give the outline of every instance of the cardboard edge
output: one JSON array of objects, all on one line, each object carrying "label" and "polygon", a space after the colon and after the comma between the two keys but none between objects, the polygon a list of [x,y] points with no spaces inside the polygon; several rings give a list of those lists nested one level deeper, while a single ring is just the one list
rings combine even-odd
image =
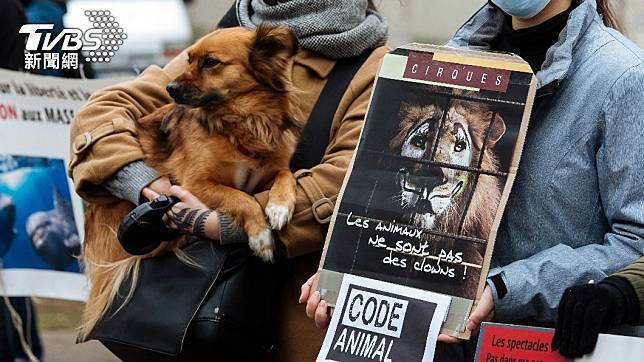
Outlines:
[{"label": "cardboard edge", "polygon": [[[470,310],[465,316],[465,321],[478,304],[485,288],[496,237],[498,230],[516,174],[522,153],[537,86],[537,79],[535,74],[530,71],[532,75],[520,128],[517,137],[505,186],[504,186],[499,206],[503,211],[497,214],[493,223],[486,249],[481,275],[487,276],[480,278],[478,288]],[[354,167],[355,160],[361,143],[364,127],[361,128],[359,140],[354,151],[334,207],[334,211],[329,225],[317,272],[313,281],[312,290],[320,291],[319,286],[320,278],[331,238],[345,190]],[[419,43],[412,43],[395,48],[424,51],[435,51],[439,49],[443,51],[452,49],[456,52],[463,52],[479,56],[483,53],[466,49],[443,47],[429,45],[421,47]],[[509,60],[513,62],[527,64],[524,60],[514,54],[502,53],[484,53],[488,59]],[[470,330],[458,331],[442,328],[440,333],[460,339],[468,340],[473,336]],[[378,71],[375,77],[365,116],[365,123],[370,111],[375,90],[380,76],[380,71],[384,58],[379,61]],[[335,300],[329,301],[323,298],[331,307],[335,307]]]}]

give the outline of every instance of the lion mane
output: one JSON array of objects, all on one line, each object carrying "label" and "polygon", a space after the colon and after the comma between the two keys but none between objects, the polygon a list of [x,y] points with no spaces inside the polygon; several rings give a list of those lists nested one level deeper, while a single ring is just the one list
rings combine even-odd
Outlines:
[{"label": "lion mane", "polygon": [[[483,150],[480,169],[486,171],[499,172],[500,164],[494,149],[495,144],[505,132],[505,123],[499,114],[490,110],[489,106],[484,103],[468,100],[475,93],[455,90],[452,94],[462,97],[452,99],[448,102],[436,100],[430,103],[421,104],[402,103],[399,115],[400,121],[398,131],[389,144],[390,150],[396,154],[401,155],[403,146],[409,136],[420,123],[434,118],[436,123],[442,118],[444,122],[441,129],[437,131],[439,138],[433,161],[443,164],[457,164],[444,149],[452,146],[453,142],[449,142],[449,128],[453,126],[452,122],[465,123],[472,142],[472,157],[467,167],[478,168],[479,156]],[[447,234],[456,234],[488,240],[501,197],[500,183],[496,176],[483,173],[478,174],[461,169],[455,171],[459,176],[467,177],[466,187],[452,199],[445,213],[438,215],[432,229]],[[471,194],[471,201],[460,232],[461,217]],[[421,158],[429,162],[429,156]],[[429,167],[440,167],[433,165]]]}]

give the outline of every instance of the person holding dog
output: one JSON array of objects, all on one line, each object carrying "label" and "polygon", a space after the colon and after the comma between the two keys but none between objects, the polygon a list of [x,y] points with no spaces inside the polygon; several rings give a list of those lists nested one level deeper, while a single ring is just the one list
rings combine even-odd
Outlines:
[{"label": "person holding dog", "polygon": [[[292,82],[299,91],[300,109],[306,119],[329,123],[329,136],[324,142],[320,159],[307,154],[312,147],[300,147],[291,164],[297,180],[296,204],[292,220],[276,235],[281,245],[276,252],[289,258],[289,274],[281,299],[282,303],[276,359],[280,361],[305,361],[315,359],[324,335],[307,322],[297,303],[300,285],[316,270],[333,206],[359,137],[380,58],[388,51],[383,45],[387,35],[387,23],[368,0],[313,1],[303,0],[237,0],[235,6],[224,18],[252,30],[261,24],[287,26],[297,37],[301,47],[292,64]],[[96,93],[78,113],[71,130],[72,154],[69,171],[79,195],[88,201],[110,203],[116,198],[128,200],[135,204],[167,193],[182,200],[174,208],[208,209],[205,205],[184,188],[172,185],[170,180],[145,164],[136,133],[132,131],[137,120],[172,100],[166,91],[166,86],[186,69],[188,57],[185,52],[163,68],[151,66],[134,80],[104,89]],[[317,103],[326,101],[321,97],[328,82],[333,82],[334,67],[340,64],[354,63],[356,72],[348,81],[337,106],[326,120],[311,116]],[[208,239],[219,240],[222,245],[248,241],[246,235],[238,230],[229,216],[211,211],[203,229]],[[268,198],[268,191],[253,195],[264,210]],[[169,225],[176,227],[170,220]]]},{"label": "person holding dog", "polygon": [[[620,27],[608,0],[490,0],[459,29],[447,45],[456,47],[517,53],[530,64],[538,80],[538,89],[519,170],[497,237],[487,287],[467,323],[467,329],[476,333],[484,320],[534,325],[554,325],[560,298],[566,288],[593,280],[600,280],[637,259],[644,253],[644,191],[641,186],[644,169],[644,135],[640,130],[644,125],[644,52],[618,31]],[[306,313],[320,328],[328,325],[328,306],[320,300],[319,293],[311,293],[312,278],[302,286],[301,301],[307,303]],[[436,361],[472,360],[474,345],[467,343],[446,347],[445,343],[437,346]],[[460,341],[442,334],[438,341],[449,343]],[[625,328],[624,333],[637,334],[637,330]]]}]

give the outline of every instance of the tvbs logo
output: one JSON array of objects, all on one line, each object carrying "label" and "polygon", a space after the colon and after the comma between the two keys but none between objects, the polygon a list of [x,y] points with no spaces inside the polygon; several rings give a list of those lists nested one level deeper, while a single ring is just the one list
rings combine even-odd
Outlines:
[{"label": "tvbs logo", "polygon": [[25,59],[25,69],[78,69],[79,56],[84,56],[85,62],[109,62],[122,45],[127,36],[124,30],[108,10],[88,10],[84,13],[88,18],[92,27],[84,31],[74,28],[65,28],[56,34],[53,24],[27,24],[22,26],[19,32],[27,35]]}]

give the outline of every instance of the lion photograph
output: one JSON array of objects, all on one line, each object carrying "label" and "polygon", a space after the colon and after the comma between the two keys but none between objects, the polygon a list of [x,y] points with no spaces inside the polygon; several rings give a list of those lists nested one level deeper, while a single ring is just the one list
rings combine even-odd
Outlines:
[{"label": "lion photograph", "polygon": [[485,255],[500,209],[503,191],[506,186],[509,166],[514,153],[520,121],[519,106],[506,102],[497,94],[430,85],[410,84],[380,78],[380,89],[375,91],[374,97],[385,97],[389,101],[375,103],[370,111],[353,167],[345,189],[331,237],[344,242],[331,244],[326,253],[324,268],[373,278],[380,277],[385,269],[388,281],[474,300],[481,278]]},{"label": "lion photograph", "polygon": [[[393,197],[412,225],[452,235],[462,235],[487,240],[494,220],[501,196],[501,187],[497,177],[486,174],[477,174],[476,169],[491,172],[499,172],[499,161],[493,148],[495,144],[505,133],[505,124],[502,118],[483,103],[455,98],[446,103],[436,102],[421,104],[402,103],[400,111],[400,125],[397,133],[390,142],[391,152],[416,162],[399,170],[396,179],[400,192]],[[455,92],[455,96],[467,94],[463,92]]]}]

